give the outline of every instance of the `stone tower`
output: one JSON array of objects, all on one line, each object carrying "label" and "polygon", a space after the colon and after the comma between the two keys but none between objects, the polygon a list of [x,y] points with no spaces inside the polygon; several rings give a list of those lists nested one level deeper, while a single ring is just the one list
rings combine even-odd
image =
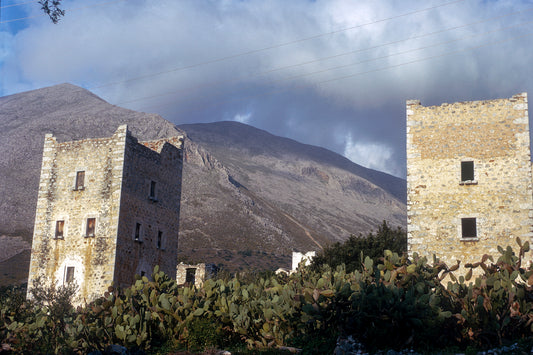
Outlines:
[{"label": "stone tower", "polygon": [[81,303],[102,295],[111,284],[118,286],[128,286],[133,283],[135,274],[149,274],[156,264],[173,279],[176,273],[183,156],[182,151],[183,137],[176,137],[155,141],[139,143],[124,125],[119,127],[112,137],[59,143],[50,133],[45,136],[41,173],[33,239],[28,288],[29,290],[38,277],[44,286],[54,285],[58,286],[73,282],[79,286],[75,303]]},{"label": "stone tower", "polygon": [[516,237],[531,243],[533,220],[532,174],[531,170],[527,94],[523,93],[508,99],[466,102],[425,107],[417,100],[407,100],[407,167],[408,251],[411,256],[415,252],[431,261],[434,254],[450,266],[460,259],[462,264],[480,261],[484,253],[498,257],[497,246],[517,248]]}]

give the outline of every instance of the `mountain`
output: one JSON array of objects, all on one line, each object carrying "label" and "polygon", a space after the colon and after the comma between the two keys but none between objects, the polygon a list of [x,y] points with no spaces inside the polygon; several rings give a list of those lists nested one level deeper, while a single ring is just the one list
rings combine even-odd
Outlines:
[{"label": "mountain", "polygon": [[[0,284],[4,275],[11,283],[25,278],[24,269],[28,265],[39,178],[43,142],[45,133],[52,133],[61,141],[110,136],[120,124],[127,123],[134,136],[142,141],[184,134],[186,138],[180,225],[180,259],[189,262],[213,262],[240,269],[247,268],[289,266],[291,250],[317,250],[329,242],[346,239],[350,234],[373,230],[384,219],[392,224],[404,226],[406,219],[405,196],[405,181],[377,171],[364,168],[333,152],[273,135],[250,126],[234,122],[222,122],[176,126],[157,115],[138,112],[111,105],[87,90],[70,84],[62,84],[0,98],[0,197],[0,245],[17,250],[0,256]],[[20,270],[12,276],[12,269]]]},{"label": "mountain", "polygon": [[[302,144],[290,139],[275,136],[265,131],[238,122],[216,122],[207,124],[186,124],[177,127],[186,132],[190,139],[206,149],[228,172],[228,179],[241,194],[242,199],[252,206],[257,204],[277,216],[276,221],[283,221],[284,225],[292,225],[293,232],[285,237],[300,242],[299,249],[322,245],[330,241],[340,241],[345,239],[352,233],[371,231],[385,219],[395,225],[403,225],[405,221],[405,182],[401,179],[379,172],[362,167],[335,153],[323,148]],[[200,193],[190,198],[202,198]]]}]

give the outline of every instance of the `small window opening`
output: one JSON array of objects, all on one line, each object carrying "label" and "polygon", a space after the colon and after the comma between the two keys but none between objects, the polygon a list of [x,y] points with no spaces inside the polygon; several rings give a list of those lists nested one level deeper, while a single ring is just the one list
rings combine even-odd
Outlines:
[{"label": "small window opening", "polygon": [[143,277],[147,274],[146,273],[145,271],[141,271],[141,272],[140,276]]},{"label": "small window opening", "polygon": [[76,174],[76,179],[75,190],[82,190],[84,189],[85,171],[78,171]]},{"label": "small window opening", "polygon": [[74,280],[74,273],[75,267],[69,266],[68,268],[67,266],[65,281],[67,283],[72,283]]},{"label": "small window opening", "polygon": [[64,220],[58,220],[57,222],[56,220],[55,238],[59,239],[63,239],[64,237]]},{"label": "small window opening", "polygon": [[162,245],[163,233],[162,231],[158,231],[157,242],[157,247],[158,249],[162,249]]},{"label": "small window opening", "polygon": [[140,241],[141,239],[141,225],[140,223],[136,223],[135,229],[134,240],[136,241]]},{"label": "small window opening", "polygon": [[156,183],[155,181],[151,181],[150,184],[150,189],[149,198],[155,200],[156,198]]},{"label": "small window opening", "polygon": [[93,237],[95,236],[95,232],[96,218],[89,218],[87,219],[86,232],[86,236],[89,237]]},{"label": "small window opening", "polygon": [[465,161],[461,162],[461,181],[474,181],[474,162],[472,161]]},{"label": "small window opening", "polygon": [[186,271],[186,275],[185,282],[188,284],[194,284],[195,282],[195,280],[196,268],[187,268]]},{"label": "small window opening", "polygon": [[463,218],[461,219],[462,227],[462,238],[477,238],[476,218]]}]

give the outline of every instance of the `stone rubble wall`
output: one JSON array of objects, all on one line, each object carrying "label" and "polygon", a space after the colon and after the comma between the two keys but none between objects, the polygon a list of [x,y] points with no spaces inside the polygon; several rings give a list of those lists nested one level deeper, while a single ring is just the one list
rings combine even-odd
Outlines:
[{"label": "stone rubble wall", "polygon": [[187,269],[195,269],[195,286],[198,288],[202,287],[203,283],[206,278],[206,263],[192,264],[185,264],[181,262],[177,266],[176,279],[177,285],[183,285],[186,283],[186,279]]},{"label": "stone rubble wall", "polygon": [[[126,132],[126,126],[121,126],[111,138],[91,139],[60,143],[50,134],[46,135],[45,140],[34,231],[28,285],[28,289],[32,288],[34,280],[40,276],[45,286],[65,284],[66,268],[70,266],[75,267],[74,278],[79,287],[77,301],[88,300],[102,294],[113,281],[122,174]],[[86,218],[96,218],[95,237],[86,237]],[[75,190],[76,171],[85,171],[84,190]],[[55,239],[56,220],[64,220],[64,238]]]},{"label": "stone rubble wall", "polygon": [[[182,174],[182,150],[164,140],[139,144],[135,138],[129,137],[126,150],[122,196],[120,212],[121,217],[118,236],[120,247],[117,257],[117,265],[115,271],[115,279],[118,285],[124,286],[131,285],[134,281],[134,274],[143,274],[150,275],[156,265],[170,277],[175,278],[176,273]],[[139,241],[135,241],[135,230],[137,222],[141,224],[141,237]],[[150,186],[152,180],[156,183],[155,198],[150,197]],[[157,245],[159,232],[162,232],[161,248]],[[182,138],[173,142],[180,147],[183,142]]]},{"label": "stone rubble wall", "polygon": [[[176,272],[182,173],[182,137],[175,137],[139,144],[124,125],[119,127],[112,137],[59,143],[51,133],[45,136],[42,164],[28,282],[28,289],[32,288],[36,279],[41,277],[43,286],[60,286],[66,283],[67,267],[74,267],[74,281],[79,287],[74,304],[80,304],[102,295],[110,285],[128,286],[133,283],[135,274],[150,274],[156,264],[173,278]],[[86,236],[87,218],[96,218],[95,236]],[[75,184],[77,171],[85,171],[84,188],[77,190]],[[62,238],[55,238],[57,220],[64,220],[64,234]],[[142,223],[142,232],[139,242],[134,240],[136,223]],[[149,196],[151,181],[156,181],[156,196]],[[158,244],[158,231],[163,232],[160,246]]]},{"label": "stone rubble wall", "polygon": [[[484,101],[462,102],[425,107],[416,100],[407,100],[407,168],[408,252],[412,256],[414,252],[427,257],[430,262],[434,254],[450,266],[460,259],[462,264],[479,261],[484,254],[498,255],[497,246],[517,248],[516,237],[531,243],[533,220],[532,169],[530,159],[529,124],[527,101],[527,94],[523,93],[510,98]],[[476,218],[477,238],[461,238],[461,218]],[[461,184],[461,161],[474,161],[474,180]]]}]

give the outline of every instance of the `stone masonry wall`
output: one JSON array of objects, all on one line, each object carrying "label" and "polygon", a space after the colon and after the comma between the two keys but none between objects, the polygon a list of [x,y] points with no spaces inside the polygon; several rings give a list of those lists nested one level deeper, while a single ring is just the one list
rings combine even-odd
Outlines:
[{"label": "stone masonry wall", "polygon": [[[36,279],[40,277],[44,286],[61,286],[73,280],[79,287],[74,303],[79,304],[102,295],[110,285],[128,286],[133,283],[135,274],[149,274],[156,264],[171,277],[175,277],[176,273],[181,186],[183,137],[175,137],[139,144],[124,125],[119,127],[112,137],[60,143],[50,133],[45,139],[31,257],[28,290],[33,287]],[[77,172],[84,172],[83,185],[77,186]],[[87,228],[93,218],[95,223],[94,233]],[[62,233],[58,234],[58,221],[63,221]]]},{"label": "stone masonry wall", "polygon": [[[515,237],[531,241],[533,224],[532,175],[530,156],[527,96],[524,92],[511,98],[485,101],[463,102],[425,107],[416,100],[407,100],[407,167],[408,251],[411,256],[414,252],[427,257],[431,262],[433,254],[450,266],[460,259],[464,263],[479,261],[484,253],[498,257],[497,245],[516,247]],[[462,218],[475,218],[477,236],[464,238],[462,232]],[[474,165],[474,180],[461,181],[461,161],[472,161]]]},{"label": "stone masonry wall", "polygon": [[176,281],[178,285],[185,285],[187,276],[187,270],[190,269],[194,270],[194,284],[197,288],[201,288],[207,276],[206,267],[206,263],[192,264],[185,264],[182,262],[177,265],[176,277]]},{"label": "stone masonry wall", "polygon": [[[118,239],[117,265],[115,271],[115,280],[117,285],[124,286],[133,284],[135,274],[144,274],[149,275],[155,265],[159,265],[160,269],[174,279],[176,274],[179,220],[182,173],[182,155],[181,146],[183,142],[183,138],[177,137],[139,144],[134,137],[128,137],[125,160],[122,197],[120,211],[121,216],[120,221]],[[137,224],[141,227],[136,231]],[[151,197],[151,188],[154,195]]]},{"label": "stone masonry wall", "polygon": [[[126,126],[121,126],[111,138],[93,139],[60,143],[50,134],[46,135],[45,140],[31,257],[28,289],[32,287],[35,279],[40,276],[45,286],[66,284],[67,271],[68,267],[74,267],[73,281],[78,284],[77,302],[90,299],[102,294],[113,281],[121,183],[126,133]],[[86,226],[88,217],[96,219],[94,236],[86,236]],[[75,189],[77,171],[85,171],[83,189]],[[56,223],[59,219],[64,221],[63,236],[56,238]]]}]

